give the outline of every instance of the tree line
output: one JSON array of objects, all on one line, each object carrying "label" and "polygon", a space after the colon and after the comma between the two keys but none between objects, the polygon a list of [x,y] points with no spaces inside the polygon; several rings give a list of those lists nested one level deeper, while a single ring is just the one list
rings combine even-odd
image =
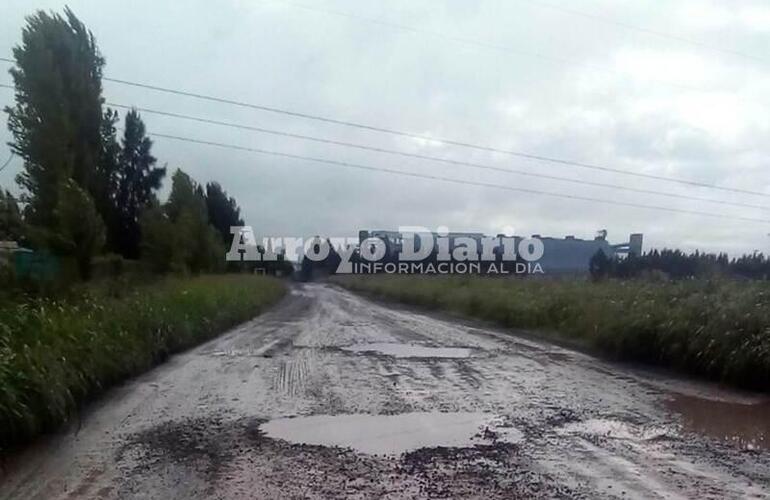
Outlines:
[{"label": "tree line", "polygon": [[75,263],[81,278],[90,278],[94,257],[107,252],[129,259],[142,259],[156,272],[179,271],[201,272],[215,270],[223,266],[225,247],[231,242],[230,226],[244,224],[236,200],[228,195],[216,181],[201,185],[180,169],[174,172],[169,200],[161,203],[157,194],[167,174],[167,166],[160,166],[152,152],[153,143],[138,112],[132,109],[123,117],[122,132],[118,137],[119,112],[106,106],[102,91],[102,75],[105,63],[93,35],[70,9],[66,8],[63,15],[39,11],[26,19],[21,41],[13,50],[15,64],[10,71],[15,87],[15,105],[5,107],[13,140],[9,144],[12,152],[23,160],[23,168],[16,178],[22,194],[18,201],[8,190],[0,189],[0,240],[18,241],[35,249],[44,249]]},{"label": "tree line", "polygon": [[607,277],[624,278],[635,278],[658,273],[674,279],[703,278],[721,275],[748,279],[767,280],[770,276],[770,258],[759,252],[744,255],[730,259],[726,253],[705,253],[698,251],[687,253],[680,250],[668,249],[653,249],[641,255],[631,255],[622,259],[609,259],[600,249],[592,258],[590,264],[591,275],[596,279]]}]

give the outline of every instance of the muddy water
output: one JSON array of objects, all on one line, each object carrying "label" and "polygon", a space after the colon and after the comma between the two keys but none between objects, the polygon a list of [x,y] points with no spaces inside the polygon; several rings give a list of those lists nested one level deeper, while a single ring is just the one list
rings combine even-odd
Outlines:
[{"label": "muddy water", "polygon": [[472,354],[472,349],[461,347],[435,347],[412,344],[374,342],[372,343],[358,344],[342,347],[342,349],[355,352],[372,352],[399,358],[467,358]]},{"label": "muddy water", "polygon": [[762,449],[766,450],[770,449],[770,400],[766,400],[752,403],[728,401],[712,400],[692,396],[680,395],[674,395],[665,402],[668,408],[680,415],[684,430],[689,433],[708,436],[741,449],[752,450]]},{"label": "muddy water", "polygon": [[382,454],[397,455],[422,448],[445,447],[469,447],[501,441],[512,443],[521,440],[521,432],[509,426],[503,426],[499,418],[491,414],[460,412],[456,413],[418,412],[393,415],[320,415],[272,420],[260,427],[268,437],[296,443],[351,448],[367,454]]},{"label": "muddy water", "polygon": [[586,355],[477,324],[376,304],[328,285],[299,286],[274,310],[168,362],[105,395],[73,427],[7,459],[0,471],[0,499],[77,499],[384,498],[506,498],[770,498],[770,452],[767,448],[768,405],[760,398],[706,384],[604,362]]},{"label": "muddy water", "polygon": [[653,425],[649,426],[641,426],[621,420],[605,418],[600,418],[596,419],[590,419],[579,422],[569,423],[562,427],[559,432],[565,435],[593,436],[620,440],[628,442],[641,442],[669,438],[675,436],[675,432],[672,426]]}]

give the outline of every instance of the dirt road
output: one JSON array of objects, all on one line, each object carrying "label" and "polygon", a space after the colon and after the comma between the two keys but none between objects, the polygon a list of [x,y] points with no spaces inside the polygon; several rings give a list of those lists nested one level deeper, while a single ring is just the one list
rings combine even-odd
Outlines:
[{"label": "dirt road", "polygon": [[39,499],[109,498],[201,499],[206,498],[529,498],[533,497],[706,498],[743,497],[770,498],[769,405],[760,398],[600,361],[579,353],[476,325],[375,304],[325,284],[297,286],[276,309],[110,392],[90,409],[79,424],[34,446],[4,463],[0,498]]}]

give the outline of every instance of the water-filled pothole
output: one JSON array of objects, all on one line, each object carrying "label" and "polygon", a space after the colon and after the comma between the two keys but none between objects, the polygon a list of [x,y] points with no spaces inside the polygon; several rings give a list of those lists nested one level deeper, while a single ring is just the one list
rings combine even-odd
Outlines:
[{"label": "water-filled pothole", "polygon": [[350,414],[333,416],[325,415],[275,419],[261,425],[261,430],[269,437],[294,443],[349,448],[368,454],[378,454],[397,455],[422,448],[439,447],[471,447],[478,444],[490,444],[497,442],[516,443],[522,439],[522,435],[516,428],[503,426],[503,422],[494,415],[486,413],[454,413],[425,412],[393,415]]},{"label": "water-filled pothole", "polygon": [[654,425],[647,426],[637,425],[620,420],[597,418],[581,421],[565,423],[557,432],[561,434],[573,434],[593,436],[599,436],[609,438],[633,441],[649,441],[668,438],[674,434],[672,430],[666,426]]},{"label": "water-filled pothole", "polygon": [[666,401],[666,406],[681,416],[681,421],[685,431],[706,435],[731,444],[743,449],[770,449],[770,401],[763,401],[750,404],[728,401],[712,400],[696,397],[676,394]]},{"label": "water-filled pothole", "polygon": [[371,352],[401,358],[468,358],[472,353],[472,349],[465,347],[434,347],[412,344],[388,343],[382,342],[380,343],[372,343],[356,344],[342,347],[343,350],[355,352]]}]

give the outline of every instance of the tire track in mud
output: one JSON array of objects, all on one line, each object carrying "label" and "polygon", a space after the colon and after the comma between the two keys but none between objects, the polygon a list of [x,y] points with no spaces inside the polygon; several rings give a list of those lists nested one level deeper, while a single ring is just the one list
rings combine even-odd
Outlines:
[{"label": "tire track in mud", "polygon": [[[63,432],[15,457],[0,480],[0,498],[177,498],[185,500],[243,498],[623,498],[690,497],[711,498],[770,497],[770,455],[766,450],[745,451],[724,442],[684,431],[681,419],[664,404],[674,391],[700,396],[715,393],[712,386],[646,373],[474,323],[375,304],[329,285],[300,285],[275,309],[190,352],[171,358],[168,363],[113,391],[92,407],[79,434]],[[328,416],[425,414],[479,411],[496,417],[498,428],[477,430],[487,441],[462,448],[430,446],[395,456],[370,455],[353,449],[295,443],[266,437],[259,426],[272,419],[318,415]],[[470,348],[468,357],[430,356],[431,348]],[[523,439],[507,443],[495,436],[507,429],[520,433]],[[391,354],[351,347],[386,343]],[[720,391],[721,400],[751,400],[742,395]],[[421,356],[409,356],[409,346],[418,346]]]},{"label": "tire track in mud", "polygon": [[296,355],[288,359],[281,359],[273,384],[275,390],[291,396],[297,396],[304,393],[310,375],[318,369],[318,354],[311,349],[303,349]]}]

